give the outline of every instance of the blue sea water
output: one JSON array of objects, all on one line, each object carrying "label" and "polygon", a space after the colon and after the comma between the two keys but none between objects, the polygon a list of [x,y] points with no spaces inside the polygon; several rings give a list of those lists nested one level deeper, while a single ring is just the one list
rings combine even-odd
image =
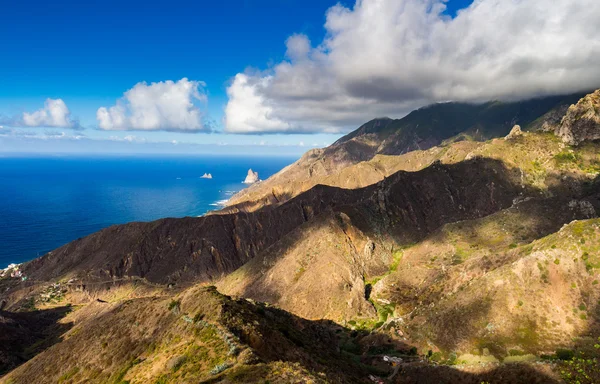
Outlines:
[{"label": "blue sea water", "polygon": [[[20,263],[44,254],[62,245],[111,225],[136,221],[149,221],[167,217],[199,216],[218,208],[218,204],[245,187],[242,183],[249,168],[258,171],[261,179],[265,179],[292,162],[297,158],[269,157],[210,157],[62,157],[0,158],[0,269],[11,263]],[[206,172],[212,174],[213,179],[199,178]]]}]

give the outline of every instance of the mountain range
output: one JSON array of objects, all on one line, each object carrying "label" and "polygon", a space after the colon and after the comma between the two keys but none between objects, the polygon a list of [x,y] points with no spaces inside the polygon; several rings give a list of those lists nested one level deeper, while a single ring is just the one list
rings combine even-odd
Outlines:
[{"label": "mountain range", "polygon": [[586,94],[547,97],[518,102],[490,102],[482,104],[442,103],[422,108],[398,120],[378,117],[326,148],[308,151],[302,158],[265,181],[259,181],[233,197],[225,208],[198,218],[168,219],[114,226],[68,244],[18,267],[18,278],[6,272],[0,280],[0,376],[4,383],[290,383],[307,382],[472,383],[600,383],[600,218],[600,90]]}]

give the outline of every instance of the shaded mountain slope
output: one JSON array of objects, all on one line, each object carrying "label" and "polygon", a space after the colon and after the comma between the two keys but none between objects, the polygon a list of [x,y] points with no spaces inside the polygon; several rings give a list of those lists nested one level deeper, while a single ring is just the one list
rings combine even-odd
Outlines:
[{"label": "shaded mountain slope", "polygon": [[60,340],[60,336],[70,328],[68,323],[59,324],[58,321],[66,315],[71,310],[67,307],[58,307],[41,311],[25,313],[0,312],[0,376],[26,361],[39,352]]},{"label": "shaded mountain slope", "polygon": [[112,227],[71,243],[24,265],[22,269],[30,279],[47,281],[53,279],[80,278],[98,280],[137,276],[153,282],[166,283],[180,281],[206,281],[233,271],[301,225],[326,210],[355,210],[355,224],[358,228],[365,227],[369,231],[386,229],[392,219],[398,222],[390,235],[398,237],[400,242],[414,240],[447,222],[488,214],[508,205],[522,191],[519,174],[505,169],[500,162],[478,159],[454,165],[437,165],[415,173],[400,172],[375,185],[361,189],[349,190],[323,186],[318,186],[274,209],[226,215],[213,215],[200,218],[166,219],[148,223],[135,223]]}]

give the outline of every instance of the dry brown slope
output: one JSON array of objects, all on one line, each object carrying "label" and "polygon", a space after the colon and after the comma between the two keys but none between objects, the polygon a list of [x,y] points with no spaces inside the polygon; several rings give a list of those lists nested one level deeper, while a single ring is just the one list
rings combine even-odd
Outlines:
[{"label": "dry brown slope", "polygon": [[64,321],[73,323],[73,327],[63,335],[64,339],[0,379],[4,383],[169,383],[245,383],[265,380],[275,383],[316,382],[345,383],[362,382],[367,372],[347,356],[341,355],[338,349],[339,327],[327,322],[311,322],[261,304],[232,300],[210,287],[193,287],[174,297],[151,297],[107,303],[93,302],[67,316]]},{"label": "dry brown slope", "polygon": [[219,283],[219,287],[228,293],[241,295],[271,302],[307,318],[330,318],[336,320],[347,320],[353,317],[373,315],[373,310],[366,301],[365,279],[386,272],[394,261],[393,253],[396,248],[417,242],[446,223],[482,217],[510,206],[515,198],[528,193],[535,195],[539,193],[520,184],[520,172],[508,170],[499,161],[481,158],[450,165],[435,164],[421,171],[412,173],[400,172],[365,190],[374,190],[369,198],[336,207],[330,211],[326,211],[279,241]]},{"label": "dry brown slope", "polygon": [[[514,244],[529,242],[558,230],[562,224],[596,214],[588,202],[577,202],[573,209],[568,203],[592,192],[583,190],[598,175],[598,144],[589,144],[573,149],[565,145],[553,135],[542,133],[526,133],[515,139],[497,139],[484,143],[457,142],[444,147],[437,147],[425,152],[406,154],[403,158],[413,155],[420,160],[428,154],[449,164],[445,166],[437,164],[416,173],[397,173],[407,179],[395,181],[397,186],[387,194],[398,200],[382,210],[363,202],[326,212],[295,230],[262,252],[254,259],[219,282],[219,287],[225,292],[275,303],[285,309],[309,318],[328,318],[339,320],[372,316],[373,308],[366,300],[364,284],[397,267],[398,250],[420,241],[438,227],[421,225],[413,219],[420,217],[426,222],[446,224],[445,232],[457,226],[453,222],[467,218],[458,216],[446,217],[441,222],[433,219],[436,215],[444,215],[465,203],[454,194],[447,194],[449,184],[434,176],[432,170],[447,167],[464,170],[453,174],[472,192],[471,199],[482,200],[494,186],[481,181],[498,170],[476,166],[477,162],[463,160],[468,158],[501,163],[515,173],[518,192],[507,195],[509,204],[497,207],[503,209],[513,207],[467,225],[463,225],[460,231],[451,230],[452,236],[461,238],[455,247],[445,236],[437,235],[437,241],[427,240],[410,251],[417,254],[430,245],[435,253],[419,266],[413,266],[408,258],[405,277],[413,283],[428,286],[427,279],[434,279],[439,275],[432,270],[428,260],[432,257],[452,259],[467,251],[471,254],[478,252],[482,256],[504,251]],[[448,277],[448,284],[459,284],[470,277],[467,273],[460,279]],[[423,298],[423,291],[410,289],[404,293],[412,296]],[[537,192],[522,194],[524,187]],[[394,176],[377,185],[390,184]],[[412,305],[412,299],[397,305]],[[394,210],[398,206],[405,207],[402,211]],[[502,259],[493,261],[500,266]],[[464,207],[467,212],[473,208]]]},{"label": "dry brown slope", "polygon": [[[435,271],[436,277],[424,285],[406,280],[406,270],[402,268],[378,283],[374,292],[375,300],[383,300],[400,305],[413,303],[395,311],[389,320],[396,330],[400,329],[415,342],[433,347],[447,354],[451,352],[482,354],[484,347],[501,360],[512,350],[535,354],[554,352],[558,348],[573,347],[578,337],[600,336],[600,292],[597,287],[600,276],[600,260],[597,252],[600,236],[599,219],[574,222],[549,236],[498,255],[504,261],[497,265],[494,256],[471,256],[456,266],[444,259],[434,260],[435,250],[418,261],[413,257],[403,263],[413,263],[416,268],[425,264]],[[423,296],[405,297],[410,290],[424,290]],[[482,260],[489,265],[482,270]]]}]

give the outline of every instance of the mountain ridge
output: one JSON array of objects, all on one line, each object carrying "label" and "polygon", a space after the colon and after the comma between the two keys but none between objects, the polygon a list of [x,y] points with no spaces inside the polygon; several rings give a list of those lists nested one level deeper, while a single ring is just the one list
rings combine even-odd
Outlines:
[{"label": "mountain ridge", "polygon": [[552,119],[552,111],[558,110],[562,112],[586,94],[580,93],[564,96],[555,96],[510,103],[490,102],[480,104],[458,103],[446,103],[429,105],[414,111],[400,119],[374,119],[364,124],[356,130],[339,139],[329,147],[308,151],[300,160],[274,175],[268,180],[246,189],[235,195],[228,202],[228,208],[223,211],[254,210],[264,206],[281,203],[315,185],[320,177],[327,177],[355,164],[371,160],[377,155],[398,155],[417,150],[426,150],[458,136],[482,141],[506,135],[515,124],[519,124],[526,130],[530,127],[537,130],[548,120]]},{"label": "mountain ridge", "polygon": [[[494,112],[503,105],[459,106],[454,113],[462,116],[463,108],[480,108],[502,123],[485,128],[499,138],[472,140],[473,130],[450,136],[430,148],[398,154],[374,153],[404,146],[390,128],[393,120],[372,120],[357,134],[328,149],[307,152],[308,168],[289,166],[272,179],[248,188],[249,193],[267,189],[294,174],[300,183],[265,192],[270,196],[244,202],[200,218],[170,219],[111,227],[73,242],[20,267],[27,281],[7,277],[0,279],[0,297],[6,304],[0,314],[0,329],[22,328],[16,339],[7,338],[7,348],[0,348],[0,370],[11,370],[0,382],[32,382],[45,370],[48,382],[212,382],[368,382],[527,383],[590,383],[600,379],[600,351],[594,346],[600,339],[600,221],[600,143],[596,140],[594,94],[565,109],[564,102],[534,110],[523,130],[509,127],[514,121]],[[576,146],[564,136],[565,126],[579,139]],[[472,115],[459,124],[470,127],[477,118]],[[385,356],[403,359],[399,365],[385,362]],[[424,108],[410,118],[415,119],[431,109]],[[432,112],[431,122],[444,123]],[[4,359],[19,352],[21,359]],[[446,133],[455,133],[452,123]]]}]

